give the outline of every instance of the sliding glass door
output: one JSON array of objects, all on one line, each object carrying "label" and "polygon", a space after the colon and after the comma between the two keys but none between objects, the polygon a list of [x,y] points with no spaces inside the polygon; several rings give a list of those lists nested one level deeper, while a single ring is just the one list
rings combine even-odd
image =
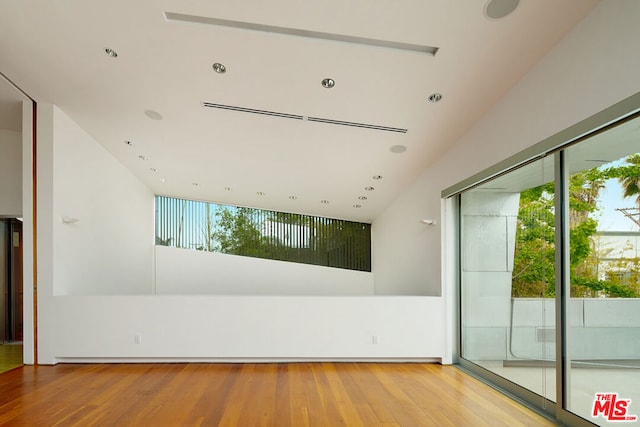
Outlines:
[{"label": "sliding glass door", "polygon": [[453,196],[458,200],[460,299],[459,363],[570,425],[614,425],[640,423],[640,245],[640,111],[562,145],[542,150],[537,158],[502,172],[491,171],[492,178],[469,184]]},{"label": "sliding glass door", "polygon": [[538,403],[544,407],[555,398],[555,327],[554,314],[555,276],[553,156],[535,162],[464,192],[461,196],[461,273],[462,333],[461,356],[489,371],[525,388],[539,396]]},{"label": "sliding glass door", "polygon": [[640,413],[640,150],[640,117],[598,134],[567,149],[565,167],[569,176],[568,183],[570,238],[567,302],[568,320],[566,332],[566,409],[598,425],[618,425],[622,422],[638,421]]}]

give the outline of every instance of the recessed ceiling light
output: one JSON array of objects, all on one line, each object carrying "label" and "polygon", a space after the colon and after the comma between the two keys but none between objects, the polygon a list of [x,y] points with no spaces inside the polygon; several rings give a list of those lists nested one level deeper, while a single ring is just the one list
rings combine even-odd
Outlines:
[{"label": "recessed ceiling light", "polygon": [[519,0],[489,0],[486,5],[484,11],[485,16],[492,19],[497,19],[502,18],[512,13],[516,9],[519,4]]},{"label": "recessed ceiling light", "polygon": [[259,191],[255,193],[259,196],[264,196],[265,194],[264,192],[260,191]]},{"label": "recessed ceiling light", "polygon": [[104,50],[107,55],[114,58],[118,56],[118,55],[116,51],[110,48],[105,48]]},{"label": "recessed ceiling light", "polygon": [[332,88],[335,86],[335,82],[333,79],[329,78],[324,78],[321,83],[324,88]]},{"label": "recessed ceiling light", "polygon": [[290,198],[289,199],[293,200],[297,200],[298,198],[297,196],[293,195],[292,195],[288,197]]},{"label": "recessed ceiling light", "polygon": [[366,191],[374,191],[375,188],[371,186],[368,186],[364,188]]},{"label": "recessed ceiling light", "polygon": [[162,118],[163,118],[161,114],[154,110],[146,110],[145,109],[144,114],[151,119],[156,120],[162,120]]},{"label": "recessed ceiling light", "polygon": [[443,95],[440,93],[432,93],[428,98],[429,102],[433,103],[437,103],[438,102],[442,99]]},{"label": "recessed ceiling light", "polygon": [[353,205],[354,208],[361,208],[362,206],[358,204]]},{"label": "recessed ceiling light", "polygon": [[141,160],[146,161],[147,159],[147,157],[143,155],[138,155],[138,158]]},{"label": "recessed ceiling light", "polygon": [[153,167],[149,169],[150,171],[156,173],[154,172],[158,172],[158,169]]},{"label": "recessed ceiling light", "polygon": [[227,191],[232,191],[232,188],[230,187],[225,187],[223,188]]},{"label": "recessed ceiling light", "polygon": [[381,180],[383,177],[380,175],[374,175],[372,178],[372,179],[377,180]]},{"label": "recessed ceiling light", "polygon": [[359,200],[360,200],[364,201],[368,199],[367,196],[366,196],[362,195],[364,196],[359,196]]},{"label": "recessed ceiling light", "polygon": [[196,187],[200,186],[200,184],[196,182],[194,182],[193,181],[192,186]]},{"label": "recessed ceiling light", "polygon": [[392,152],[397,154],[405,152],[407,149],[407,147],[403,145],[395,145],[390,148],[391,153]]},{"label": "recessed ceiling light", "polygon": [[164,183],[167,181],[166,178],[160,178],[160,181]]},{"label": "recessed ceiling light", "polygon": [[226,72],[226,68],[223,64],[215,62],[212,66],[213,69],[216,73],[223,74]]},{"label": "recessed ceiling light", "polygon": [[127,140],[126,140],[123,142],[127,145],[131,147],[135,146],[135,143],[131,141]]},{"label": "recessed ceiling light", "polygon": [[328,204],[331,203],[327,200],[321,200],[321,203],[324,204]]}]

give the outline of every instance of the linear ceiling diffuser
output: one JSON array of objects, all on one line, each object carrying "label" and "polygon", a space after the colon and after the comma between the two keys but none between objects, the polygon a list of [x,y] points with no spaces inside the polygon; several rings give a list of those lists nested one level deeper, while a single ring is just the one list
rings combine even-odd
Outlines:
[{"label": "linear ceiling diffuser", "polygon": [[218,104],[207,102],[203,102],[203,107],[215,108],[229,110],[241,112],[257,114],[273,116],[287,118],[299,120],[303,120],[304,116],[265,110],[255,109],[245,107],[241,107],[228,105]]},{"label": "linear ceiling diffuser", "polygon": [[164,15],[167,22],[181,22],[233,28],[254,31],[292,36],[347,43],[414,52],[435,56],[439,49],[438,47],[375,39],[338,34],[283,27],[261,24],[192,15],[164,11]]},{"label": "linear ceiling diffuser", "polygon": [[344,121],[293,114],[256,109],[251,108],[219,104],[203,101],[202,103],[203,107],[235,111],[238,112],[272,116],[291,119],[329,124],[362,128],[390,132],[401,133],[405,133],[409,130],[402,128],[398,128],[386,126],[361,123],[356,122]]}]

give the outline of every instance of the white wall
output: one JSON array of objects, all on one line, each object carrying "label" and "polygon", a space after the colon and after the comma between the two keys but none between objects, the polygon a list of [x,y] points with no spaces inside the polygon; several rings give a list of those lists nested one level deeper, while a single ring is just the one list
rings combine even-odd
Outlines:
[{"label": "white wall", "polygon": [[[464,336],[465,358],[472,360],[491,360],[495,361],[514,360],[555,360],[555,299],[545,298],[509,298],[506,307],[508,314],[506,323],[504,317],[490,311],[475,313],[475,322],[464,327]],[[620,346],[617,350],[610,348],[602,348],[600,341],[596,339],[601,334],[593,328],[585,329],[585,322],[583,306],[586,300],[571,298],[568,307],[568,322],[572,336],[580,334],[582,339],[592,335],[586,344],[592,349],[590,353],[576,352],[576,341],[572,340],[569,353],[572,358],[595,359],[601,356],[608,359],[617,359],[619,354],[628,354],[626,346]],[[624,328],[630,338],[636,336],[639,331],[628,328],[624,321],[619,318],[617,326]],[[622,300],[622,305],[631,302],[633,307],[638,303],[631,300]],[[609,352],[608,356],[602,354]]]},{"label": "white wall", "polygon": [[236,295],[373,295],[373,273],[272,260],[159,246],[155,249],[156,261],[156,293],[160,295],[175,294]]},{"label": "white wall", "polygon": [[442,226],[440,215],[440,192],[446,188],[640,91],[638,72],[640,65],[640,2],[633,0],[604,0],[494,107],[438,160],[433,164],[375,220],[372,229],[373,251],[374,255],[372,269],[375,274],[375,294],[441,295],[440,252],[440,231],[425,230],[418,221],[423,218],[437,218],[437,228]]},{"label": "white wall", "polygon": [[[53,294],[58,295],[102,295],[147,294],[152,292],[154,217],[154,197],[150,190],[126,169],[89,135],[81,129],[61,110],[54,108],[53,147],[53,189],[54,281]],[[73,224],[65,224],[60,220],[64,216],[80,220]]]},{"label": "white wall", "polygon": [[[451,363],[443,328],[433,328],[444,319],[444,306],[439,298],[352,296],[276,296],[152,295],[153,197],[126,171],[58,108],[41,103],[38,112],[38,203],[38,308],[38,361],[42,364],[78,361],[141,361],[347,359],[440,360]],[[336,292],[349,288],[349,293],[372,294],[372,274],[236,257],[158,248],[158,283],[163,292],[175,292],[177,287],[185,284],[191,292],[201,293],[202,287],[211,285],[195,280],[205,274],[226,274],[229,281],[221,284],[219,290],[245,285],[245,291],[260,292],[260,285],[273,286],[276,292],[315,293],[322,284]],[[59,218],[64,215],[80,219],[77,224],[62,224]],[[212,259],[216,260],[209,268],[204,265]],[[254,278],[256,283],[241,283]],[[198,270],[187,273],[190,267]]]},{"label": "white wall", "polygon": [[[539,359],[555,360],[555,300],[546,298],[514,298],[511,314],[505,326],[503,319],[488,311],[476,314],[482,317],[480,321],[465,329],[465,357],[471,360],[498,360]],[[636,360],[640,352],[640,299],[583,299],[573,298],[569,301],[568,324],[568,357],[574,360]]]},{"label": "white wall", "polygon": [[511,291],[515,246],[516,225],[520,198],[520,193],[469,192],[464,195],[461,202],[461,235],[462,260],[460,276],[464,287],[461,293],[461,309],[464,314],[463,326],[468,333],[463,334],[463,347],[467,357],[482,355],[486,352],[505,351],[507,344],[507,331],[510,324],[511,304]]},{"label": "white wall", "polygon": [[0,216],[13,217],[22,217],[22,133],[3,129],[0,129]]},{"label": "white wall", "polygon": [[[61,112],[51,109],[51,120],[39,124],[39,179],[45,180],[39,186],[39,257],[40,289],[39,346],[41,364],[85,358],[191,359],[197,358],[420,358],[440,357],[451,360],[446,331],[450,330],[445,297],[335,297],[111,296],[54,296],[54,270],[58,294],[103,292],[106,286],[123,286],[117,280],[103,281],[97,273],[115,277],[121,273],[105,268],[104,255],[119,260],[110,264],[112,269],[130,269],[130,263],[117,258],[117,247],[99,257],[78,250],[90,241],[84,233],[97,232],[101,224],[92,218],[101,211],[81,211],[91,196],[88,187],[79,187],[78,195],[85,200],[77,206],[75,195],[45,181],[49,178],[65,180],[70,177],[53,170],[53,129],[59,119],[71,136],[80,133]],[[640,25],[640,3],[633,0],[605,0],[492,110],[389,207],[373,224],[373,267],[376,294],[440,295],[440,228],[441,190],[583,119],[640,90],[640,80],[636,77],[640,64]],[[82,276],[68,271],[78,259],[94,262],[97,270],[85,269]],[[56,221],[62,215],[77,216],[81,229],[67,228]],[[122,184],[105,182],[105,193],[115,196],[114,188],[122,188]],[[436,218],[437,225],[429,228],[418,222],[424,218]],[[380,344],[372,345],[372,336],[380,331]],[[64,248],[61,244],[76,241],[78,247]],[[72,179],[65,182],[71,188],[78,184]],[[134,335],[141,335],[141,344],[135,344]],[[95,278],[101,285],[85,284]],[[94,156],[101,150],[90,148]],[[115,172],[116,164],[106,168]],[[78,139],[93,144],[83,136]]]},{"label": "white wall", "polygon": [[[150,293],[152,288],[153,240],[153,195],[87,134],[79,128],[59,109],[49,104],[38,103],[38,151],[37,155],[38,205],[37,211],[38,335],[39,363],[51,360],[46,356],[58,340],[57,320],[73,315],[73,311],[63,312],[56,310],[56,295],[74,294],[109,294]],[[71,225],[63,224],[59,218],[64,215],[78,218],[79,222]],[[81,330],[85,319],[71,317]],[[83,334],[92,334],[91,329],[83,329]],[[29,304],[25,296],[25,307]]]},{"label": "white wall", "polygon": [[[161,296],[115,296],[111,297],[59,296],[50,301],[51,308],[58,315],[49,319],[54,340],[41,350],[41,363],[101,360],[166,361],[227,360],[372,359],[428,360],[434,358],[447,357],[443,331],[432,327],[443,315],[439,298],[389,297],[357,297]],[[378,344],[374,344],[374,336],[378,337]]]}]

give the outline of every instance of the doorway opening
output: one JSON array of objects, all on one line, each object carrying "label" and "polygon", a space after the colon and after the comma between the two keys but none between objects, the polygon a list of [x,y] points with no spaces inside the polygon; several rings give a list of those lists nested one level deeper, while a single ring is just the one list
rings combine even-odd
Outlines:
[{"label": "doorway opening", "polygon": [[23,364],[23,303],[24,299],[23,274],[22,221],[16,218],[0,219],[0,373]]},{"label": "doorway opening", "polygon": [[0,72],[0,372],[22,365],[25,361],[23,342],[29,347],[31,338],[30,324],[24,326],[25,314],[31,312],[29,306],[31,301],[30,290],[32,284],[28,274],[25,279],[24,268],[31,265],[29,250],[24,250],[24,243],[31,239],[23,239],[23,231],[28,237],[32,226],[32,216],[29,203],[32,198],[26,178],[31,176],[31,143],[32,135],[31,116],[27,114],[30,100]]}]

